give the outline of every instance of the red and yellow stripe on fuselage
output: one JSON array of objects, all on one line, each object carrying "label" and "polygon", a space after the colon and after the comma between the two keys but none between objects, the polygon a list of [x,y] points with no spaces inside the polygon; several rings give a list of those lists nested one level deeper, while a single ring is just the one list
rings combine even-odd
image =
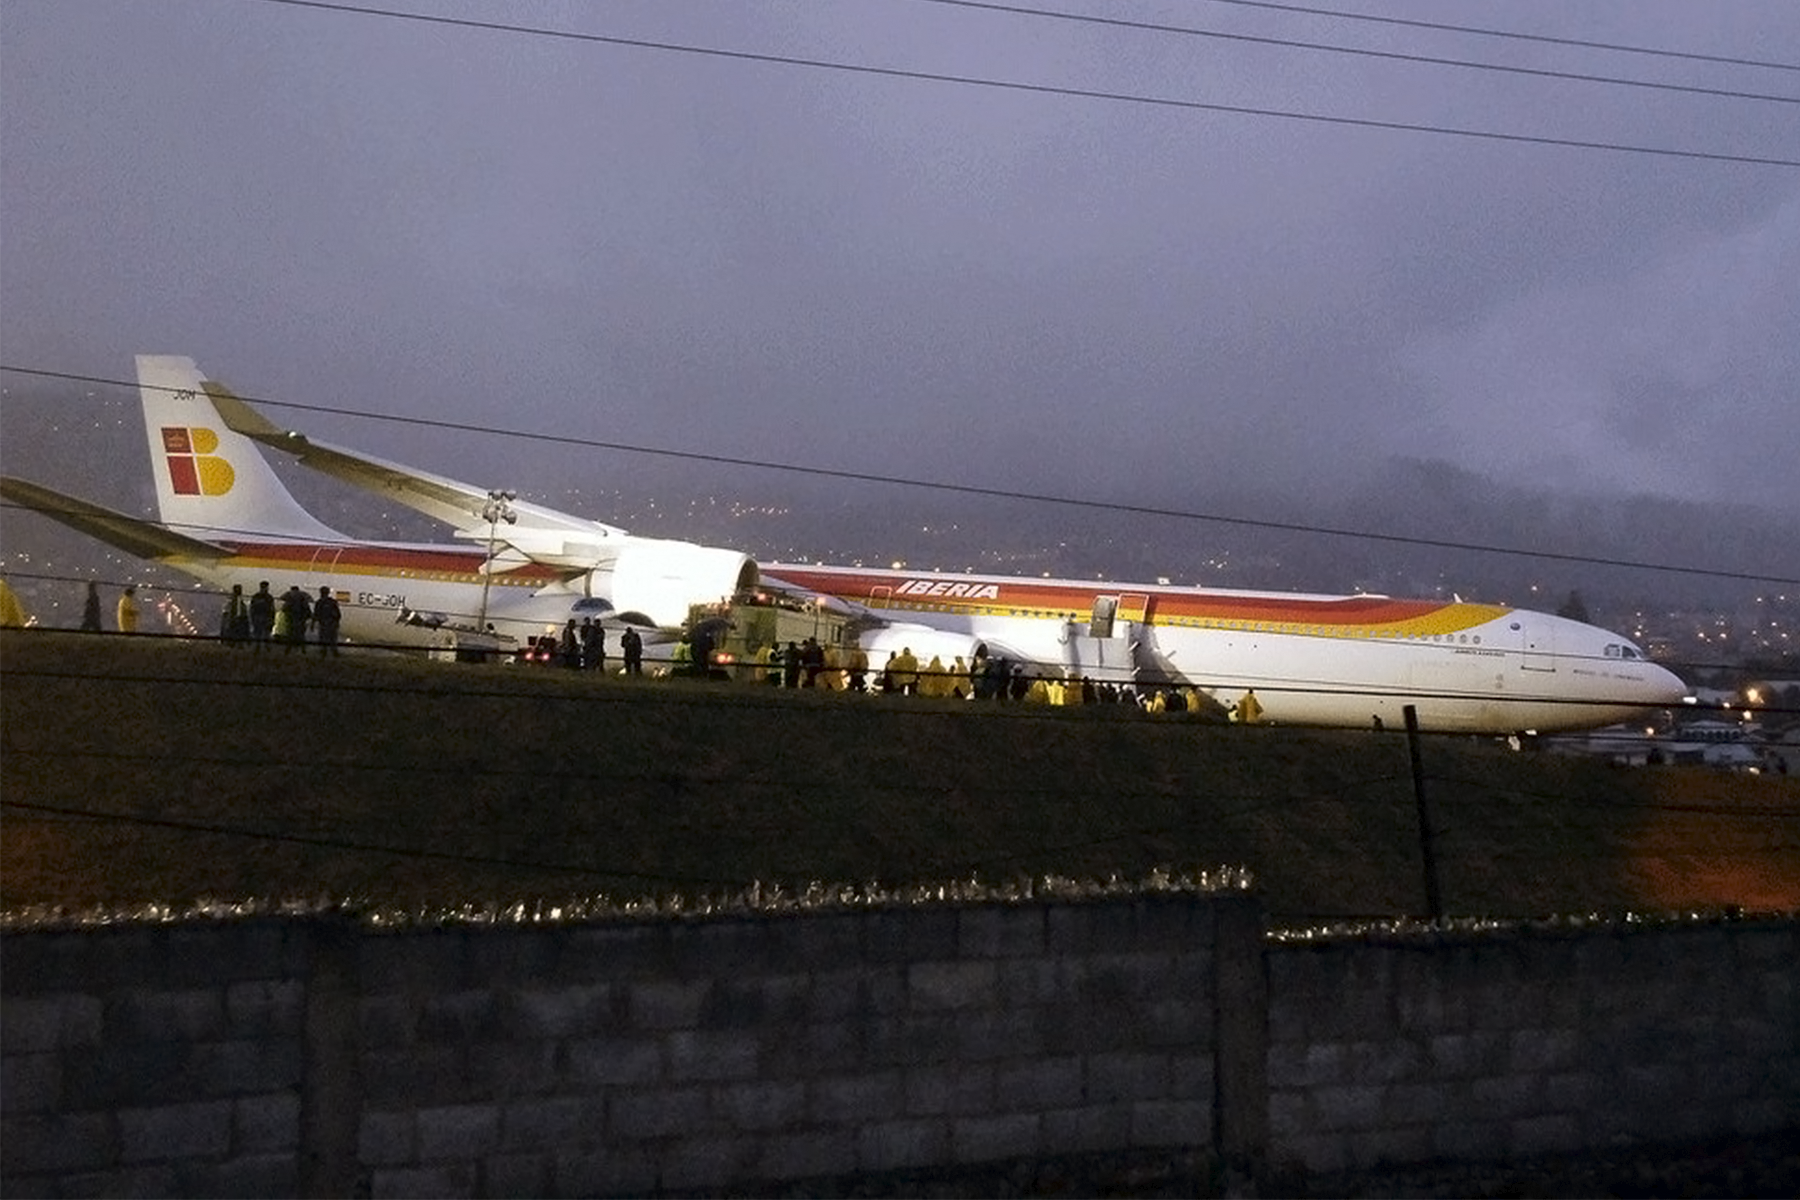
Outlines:
[{"label": "red and yellow stripe on fuselage", "polygon": [[1511,612],[1503,606],[1357,595],[1336,597],[1216,591],[1091,582],[983,576],[933,576],[894,571],[770,564],[768,575],[880,611],[957,614],[967,616],[1086,622],[1101,599],[1116,600],[1115,618],[1161,627],[1185,627],[1350,638],[1408,638],[1459,635]]},{"label": "red and yellow stripe on fuselage", "polygon": [[[480,584],[484,578],[481,568],[487,556],[480,548],[469,548],[358,543],[335,544],[239,541],[224,543],[233,553],[215,566],[236,571],[266,571],[272,573],[315,572],[395,579],[416,579],[451,583]],[[525,563],[494,574],[491,585],[541,587],[566,579],[570,573],[534,563]]]},{"label": "red and yellow stripe on fuselage", "polygon": [[164,560],[220,587],[242,584],[246,593],[254,592],[262,581],[269,581],[277,595],[296,583],[311,594],[321,585],[330,586],[343,606],[345,638],[383,643],[408,640],[395,626],[396,610],[403,607],[441,614],[455,624],[472,625],[478,620],[484,589],[489,593],[488,618],[504,633],[523,637],[543,632],[546,620],[566,616],[568,597],[549,598],[534,605],[531,598],[570,579],[571,572],[533,562],[510,565],[488,579],[481,570],[488,557],[483,549],[394,543],[333,543],[233,540],[216,543],[231,552],[222,558],[191,561]]}]

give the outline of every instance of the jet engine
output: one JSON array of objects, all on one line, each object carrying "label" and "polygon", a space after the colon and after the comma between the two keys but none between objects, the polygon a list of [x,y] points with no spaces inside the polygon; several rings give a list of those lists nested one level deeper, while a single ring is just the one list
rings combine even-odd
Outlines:
[{"label": "jet engine", "polygon": [[673,540],[629,538],[609,565],[592,571],[586,581],[589,594],[607,597],[620,617],[640,616],[660,628],[677,628],[688,619],[690,606],[726,600],[757,585],[759,576],[756,562],[741,552]]},{"label": "jet engine", "polygon": [[885,664],[890,653],[897,654],[908,648],[923,668],[935,655],[946,668],[953,666],[959,655],[966,666],[972,661],[976,647],[983,644],[983,640],[972,635],[945,631],[914,623],[892,623],[860,631],[856,640],[866,654],[872,671],[879,672]]}]

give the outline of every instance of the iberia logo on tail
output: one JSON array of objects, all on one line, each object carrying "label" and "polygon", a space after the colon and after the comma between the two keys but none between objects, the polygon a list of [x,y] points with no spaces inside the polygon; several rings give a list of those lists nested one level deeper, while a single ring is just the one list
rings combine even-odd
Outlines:
[{"label": "iberia logo on tail", "polygon": [[232,488],[235,478],[234,470],[226,459],[211,453],[218,448],[219,440],[216,431],[201,427],[162,427],[161,434],[173,491],[178,495],[223,495]]}]

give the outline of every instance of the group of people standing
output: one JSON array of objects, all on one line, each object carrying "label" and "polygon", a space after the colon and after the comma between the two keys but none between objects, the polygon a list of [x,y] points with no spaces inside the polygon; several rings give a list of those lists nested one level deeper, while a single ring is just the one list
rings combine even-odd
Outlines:
[{"label": "group of people standing", "polygon": [[[136,633],[139,622],[139,607],[137,602],[135,585],[126,585],[116,603],[115,614],[116,629],[122,633]],[[89,632],[103,632],[102,615],[103,604],[97,582],[88,581],[81,630]]]},{"label": "group of people standing", "polygon": [[[1210,706],[1194,687],[1141,687],[1096,681],[1084,675],[1070,678],[1028,674],[1023,664],[989,653],[985,644],[978,644],[971,659],[956,655],[948,666],[935,654],[923,665],[909,645],[891,653],[880,669],[872,672],[865,651],[854,645],[840,649],[809,638],[803,643],[789,641],[785,647],[761,646],[752,657],[751,679],[775,686],[898,695],[1072,706],[1087,704],[1132,704],[1150,713],[1201,713]],[[1229,720],[1252,725],[1263,721],[1263,707],[1252,690],[1230,709]]]},{"label": "group of people standing", "polygon": [[923,666],[909,646],[890,654],[880,671],[872,673],[867,653],[857,644],[842,648],[822,644],[810,636],[802,642],[789,641],[785,647],[761,646],[751,659],[756,678],[768,684],[787,687],[890,694],[967,697],[972,693],[970,669],[959,655],[949,668],[936,656]]},{"label": "group of people standing", "polygon": [[604,671],[606,656],[605,627],[589,618],[581,619],[579,626],[574,618],[569,619],[560,636],[559,657],[562,665],[568,669]]},{"label": "group of people standing", "polygon": [[262,581],[257,592],[246,597],[242,585],[234,585],[221,614],[220,637],[230,645],[248,644],[254,652],[270,651],[279,642],[287,653],[306,652],[308,628],[314,629],[322,656],[337,655],[342,608],[329,587],[321,586],[316,600],[295,584],[279,597],[272,593],[269,581]]},{"label": "group of people standing", "polygon": [[[229,644],[247,644],[256,652],[268,651],[278,642],[289,652],[306,653],[308,629],[314,630],[322,655],[337,655],[342,608],[328,587],[321,586],[316,600],[295,584],[279,597],[272,593],[270,583],[264,580],[256,593],[246,596],[242,585],[233,585],[220,614],[219,637]],[[115,607],[116,629],[122,633],[138,632],[140,613],[135,584],[124,587]],[[92,632],[103,631],[103,602],[97,582],[88,582],[80,629]]]},{"label": "group of people standing", "polygon": [[[605,627],[602,622],[589,617],[577,622],[573,617],[568,620],[558,641],[558,659],[565,668],[605,672],[607,656]],[[643,639],[634,627],[627,626],[619,638],[625,674],[642,675]]]},{"label": "group of people standing", "polygon": [[924,664],[908,645],[890,653],[879,670],[871,670],[867,654],[860,646],[823,646],[810,636],[802,643],[791,641],[784,647],[761,646],[754,655],[752,669],[757,680],[777,686],[896,695],[985,700],[1039,700],[1058,704],[1102,700],[1101,690],[1090,679],[1063,681],[1027,677],[1023,665],[987,653],[986,645],[977,645],[972,659],[957,655],[949,665],[935,654]]}]

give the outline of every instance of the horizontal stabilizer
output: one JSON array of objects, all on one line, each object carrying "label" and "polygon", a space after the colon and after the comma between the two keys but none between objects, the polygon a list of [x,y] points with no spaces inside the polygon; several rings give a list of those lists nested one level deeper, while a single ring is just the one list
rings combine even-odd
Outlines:
[{"label": "horizontal stabilizer", "polygon": [[155,560],[174,558],[213,560],[229,557],[231,551],[209,542],[172,531],[148,520],[127,515],[17,478],[0,477],[0,498],[41,514],[135,556]]}]

